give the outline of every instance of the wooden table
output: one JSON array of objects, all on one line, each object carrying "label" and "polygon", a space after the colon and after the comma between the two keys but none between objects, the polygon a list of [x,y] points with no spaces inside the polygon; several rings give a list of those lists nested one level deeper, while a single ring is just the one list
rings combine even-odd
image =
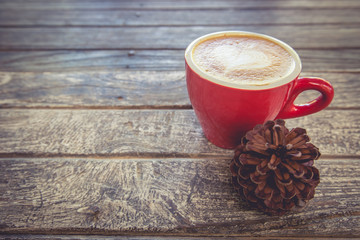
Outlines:
[{"label": "wooden table", "polygon": [[[59,1],[37,0],[1,0],[0,5],[0,233],[0,238],[81,239],[106,239],[115,236],[128,239],[198,239],[224,237],[296,238],[315,237],[360,237],[360,96],[360,0],[327,1],[297,0],[192,1],[188,0],[162,1],[69,0]],[[229,164],[234,152],[216,147],[205,139],[188,99],[184,75],[184,49],[195,37],[221,30],[241,30],[265,33],[284,40],[298,51],[303,61],[303,76],[314,75],[328,79],[335,86],[335,99],[326,110],[302,118],[287,120],[288,127],[305,127],[314,144],[320,148],[323,156],[316,163],[321,175],[321,183],[317,188],[315,197],[304,211],[279,217],[266,215],[247,206],[231,186]],[[310,100],[314,93],[302,94],[300,101]]]}]

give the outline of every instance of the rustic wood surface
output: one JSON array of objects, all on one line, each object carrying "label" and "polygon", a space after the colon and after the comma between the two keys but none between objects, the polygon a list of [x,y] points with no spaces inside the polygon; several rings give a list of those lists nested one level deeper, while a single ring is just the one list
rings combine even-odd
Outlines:
[{"label": "rustic wood surface", "polygon": [[132,49],[185,49],[188,44],[194,39],[203,35],[213,32],[228,30],[236,30],[259,32],[273,36],[291,44],[294,48],[317,49],[340,48],[360,48],[360,43],[358,37],[360,34],[360,30],[357,25],[349,24],[343,24],[343,28],[339,29],[339,25],[298,25],[295,32],[293,25],[234,25],[226,26],[161,26],[157,27],[153,26],[119,27],[59,27],[55,28],[31,27],[0,28],[0,50],[85,50],[94,49],[109,50]]},{"label": "rustic wood surface", "polygon": [[[220,155],[225,154],[231,158],[232,151],[221,149],[208,142],[204,137],[193,110],[101,110],[52,110],[48,109],[24,110],[0,110],[0,130],[3,137],[0,141],[1,146],[0,155],[43,156],[80,156],[86,155],[113,156],[161,156],[165,157],[176,156]],[[303,127],[308,129],[308,133],[314,143],[320,147],[322,153],[328,156],[340,155],[345,156],[352,156],[360,154],[360,112],[351,110],[324,110],[318,113],[300,118],[287,120],[287,127]],[[336,121],[336,119],[346,119],[346,121]]]},{"label": "rustic wood surface", "polygon": [[[44,13],[44,10],[28,10],[24,13],[23,10],[7,10],[0,11],[0,16],[1,26],[94,26],[145,26],[170,25],[179,26],[193,24],[194,22],[198,25],[220,25],[224,26],[238,23],[242,25],[257,24],[273,24],[278,25],[285,24],[310,24],[315,22],[318,24],[351,24],[360,23],[360,18],[356,17],[358,15],[360,4],[355,8],[351,8],[341,11],[337,11],[337,9],[312,9],[312,8],[301,10],[295,9],[273,10],[271,14],[266,14],[269,9],[258,9],[245,11],[232,9],[220,10],[221,9],[206,10],[181,10],[177,9],[164,11],[165,10],[148,10],[147,11],[126,9],[122,10],[107,9],[100,12],[98,9],[85,11],[88,14],[83,14],[85,10],[46,10],[46,15],[40,20],[38,16]],[[253,19],[254,10],[260,16]],[[226,14],[227,18],[221,17]],[[315,19],[313,15],[318,15]]]},{"label": "rustic wood surface", "polygon": [[[180,50],[105,50],[101,50],[73,51],[69,50],[29,51],[0,51],[0,71],[33,72],[45,72],[81,71],[106,71],[129,70],[151,70],[158,71],[179,70],[183,72],[184,68],[184,49]],[[341,49],[341,51],[337,51],[326,49],[319,50],[315,49],[308,50],[296,48],[303,62],[303,70],[306,72],[317,72],[321,73],[328,72],[360,72],[360,49]]]},{"label": "rustic wood surface", "polygon": [[[95,108],[128,109],[140,108],[161,109],[168,108],[187,109],[191,109],[191,104],[188,98],[184,71],[126,71],[69,72],[65,73],[53,72],[45,72],[40,73],[34,72],[0,72],[0,91],[0,108]],[[300,76],[315,76],[324,78],[331,82],[337,91],[333,101],[329,107],[331,109],[346,109],[360,107],[360,102],[354,101],[354,97],[360,92],[360,84],[357,73],[331,73],[303,72]],[[305,103],[317,97],[318,93],[314,91],[307,91],[300,95],[296,102],[301,103]]]},{"label": "rustic wood surface", "polygon": [[283,234],[294,236],[303,233],[309,236],[316,235],[340,235],[344,237],[359,236],[360,230],[357,226],[360,220],[360,206],[358,202],[360,192],[358,187],[360,183],[357,173],[360,169],[360,159],[328,159],[324,158],[316,163],[321,171],[322,181],[317,190],[317,195],[303,212],[290,214],[284,217],[275,217],[267,216],[254,209],[247,208],[243,201],[239,200],[237,194],[230,183],[229,159],[195,159],[191,158],[141,159],[56,159],[4,159],[0,162],[3,174],[0,178],[0,190],[4,191],[2,198],[8,204],[0,206],[3,232],[22,232],[31,226],[34,233],[41,234],[52,232],[83,233],[91,229],[92,233],[110,233],[115,234],[131,232],[145,233],[155,231],[170,234],[180,233],[184,236],[195,234],[212,234],[217,235],[229,233],[240,236],[254,235],[263,236],[277,236]]},{"label": "rustic wood surface", "polygon": [[[264,0],[218,1],[162,0],[158,1],[74,0],[51,1],[43,0],[1,0],[0,5],[0,239],[209,239],[228,238],[263,239],[360,238],[360,117],[359,93],[360,61],[360,0],[300,0]],[[297,50],[303,62],[302,76],[317,76],[329,80],[335,88],[335,98],[327,110],[305,117],[287,120],[288,127],[305,127],[314,144],[320,148],[322,156],[315,164],[320,169],[321,183],[317,188],[315,197],[303,211],[291,213],[281,217],[272,217],[250,207],[241,200],[231,185],[229,165],[233,152],[216,147],[207,141],[193,112],[187,93],[184,72],[183,50],[193,39],[207,33],[225,30],[244,30],[268,34],[287,42]],[[318,93],[306,92],[296,101],[302,103],[313,99]]]},{"label": "rustic wood surface", "polygon": [[276,0],[271,1],[265,0],[246,0],[238,1],[230,0],[216,1],[200,0],[196,1],[186,0],[180,0],[176,1],[176,5],[172,0],[151,1],[143,0],[124,1],[110,0],[97,1],[89,0],[63,0],[60,2],[55,1],[49,2],[45,0],[32,0],[30,5],[28,0],[1,0],[0,5],[1,9],[11,10],[9,9],[40,10],[91,10],[91,9],[100,10],[119,9],[117,10],[128,9],[161,9],[165,10],[170,9],[239,9],[247,10],[252,9],[261,9],[265,8],[270,10],[277,9],[286,9],[293,8],[298,9],[307,8],[305,9],[313,8],[350,9],[359,7],[360,3],[355,0],[347,0],[339,1],[335,0],[321,1],[304,0],[298,1]]}]

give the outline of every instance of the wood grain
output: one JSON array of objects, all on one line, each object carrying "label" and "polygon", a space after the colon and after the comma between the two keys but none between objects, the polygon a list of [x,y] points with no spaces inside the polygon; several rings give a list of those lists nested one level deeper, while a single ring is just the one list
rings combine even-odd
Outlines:
[{"label": "wood grain", "polygon": [[63,27],[53,28],[0,28],[0,50],[78,50],[84,49],[113,50],[136,49],[185,49],[190,42],[200,36],[213,32],[231,30],[239,30],[257,32],[267,34],[283,40],[295,48],[311,49],[348,48],[360,48],[360,43],[358,39],[360,31],[357,26],[344,24],[341,28],[335,25],[322,25],[321,27],[312,25],[300,25],[296,27],[296,31],[294,31],[294,26],[277,26],[273,25],[265,26],[252,26],[236,25],[224,27],[219,26],[215,27],[202,27],[198,26],[192,27],[129,27],[104,27],[96,28],[92,27],[86,28],[67,28]]},{"label": "wood grain", "polygon": [[[220,149],[207,141],[194,114],[193,110],[49,110],[13,110],[1,109],[0,114],[0,156],[83,156],[121,156],[168,157],[226,156],[231,155],[232,151]],[[346,110],[325,110],[312,115],[296,119],[287,120],[288,128],[299,127],[306,128],[314,144],[319,147],[325,156],[352,156],[360,154],[359,146],[360,138],[360,111]]]},{"label": "wood grain", "polygon": [[[139,50],[135,51],[125,50],[111,50],[105,51],[101,50],[95,51],[90,50],[80,51],[0,51],[0,71],[14,71],[41,72],[58,71],[62,72],[67,71],[102,71],[109,70],[114,71],[126,69],[137,70],[155,70],[159,71],[168,70],[184,70],[184,49],[182,50]],[[303,71],[308,72],[360,72],[360,49],[322,50],[316,50],[296,49],[302,60]]]},{"label": "wood grain", "polygon": [[0,159],[0,191],[3,193],[0,200],[0,233],[35,233],[46,234],[57,233],[128,234],[136,232],[138,234],[178,234],[178,236],[224,235],[237,236],[323,236],[360,237],[360,209],[359,200],[360,194],[358,173],[360,164],[360,159],[347,159],[335,160],[321,159],[316,163],[321,175],[321,183],[317,188],[315,197],[304,211],[297,213],[292,213],[282,217],[270,217],[254,209],[250,209],[239,197],[230,183],[229,159],[168,159]]},{"label": "wood grain", "polygon": [[0,72],[0,82],[4,88],[0,88],[0,107],[7,107],[16,106],[19,107],[56,107],[65,108],[69,107],[80,108],[86,108],[97,107],[110,108],[114,107],[121,108],[191,108],[187,93],[184,71],[140,71],[123,71],[119,72],[91,72],[53,73],[49,72],[41,73],[16,73]]},{"label": "wood grain", "polygon": [[[177,109],[190,109],[191,105],[187,91],[184,71],[124,71],[98,72],[69,72],[65,73],[55,72],[34,73],[28,72],[0,72],[0,108],[74,108],[78,109],[92,108],[135,109],[133,108],[151,109],[162,109],[166,108]],[[336,91],[335,97],[330,107],[332,109],[360,109],[360,103],[353,100],[358,98],[358,94],[360,91],[360,83],[358,80],[358,74],[352,73],[328,73],[304,72],[300,76],[315,76],[324,78],[332,83]],[[299,96],[297,103],[305,103],[317,97],[318,93],[314,91],[307,91]]]},{"label": "wood grain", "polygon": [[144,0],[123,1],[111,0],[96,1],[90,0],[64,0],[60,2],[54,1],[38,0],[34,1],[24,0],[2,0],[0,3],[0,8],[9,10],[12,9],[35,10],[95,10],[130,9],[144,10],[142,9],[160,9],[164,10],[173,9],[185,9],[189,10],[198,9],[262,9],[290,9],[294,8],[299,9],[305,8],[306,9],[323,8],[338,9],[359,8],[360,4],[359,1],[349,0],[335,1],[333,0],[321,1],[303,0],[299,1],[277,0],[268,1],[266,0],[259,0],[255,1],[249,0],[236,1],[230,0],[215,1],[203,0],[192,1],[186,0],[179,0],[175,1],[171,0],[151,1],[151,2]]},{"label": "wood grain", "polygon": [[45,26],[49,27],[68,26],[144,26],[174,26],[195,25],[212,26],[220,25],[224,26],[237,24],[246,25],[265,25],[273,24],[277,25],[290,24],[294,25],[303,24],[356,24],[360,23],[359,9],[356,8],[339,11],[336,9],[318,9],[314,9],[272,10],[270,15],[268,9],[238,10],[233,9],[223,10],[216,9],[212,10],[169,10],[165,11],[161,10],[103,10],[101,11],[97,9],[93,10],[31,10],[23,11],[22,9],[14,10],[0,10],[0,26],[4,27],[17,26]]}]

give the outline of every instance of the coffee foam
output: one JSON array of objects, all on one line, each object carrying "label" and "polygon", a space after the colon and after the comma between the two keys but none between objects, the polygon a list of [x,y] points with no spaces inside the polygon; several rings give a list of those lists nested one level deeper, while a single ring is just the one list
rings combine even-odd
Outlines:
[{"label": "coffee foam", "polygon": [[221,80],[240,84],[265,85],[280,79],[293,71],[295,64],[294,60],[286,50],[280,46],[268,40],[258,37],[246,36],[220,37],[206,40],[196,45],[193,51],[193,58],[195,63],[200,69],[208,74]]}]

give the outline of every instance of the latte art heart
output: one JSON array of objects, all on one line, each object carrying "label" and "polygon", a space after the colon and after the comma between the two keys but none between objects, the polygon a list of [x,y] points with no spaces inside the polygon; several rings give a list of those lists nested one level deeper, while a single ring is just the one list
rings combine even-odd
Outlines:
[{"label": "latte art heart", "polygon": [[271,61],[266,54],[262,52],[255,49],[240,49],[238,47],[231,45],[224,45],[222,46],[218,46],[214,48],[213,53],[215,58],[218,62],[218,64],[224,64],[225,70],[228,71],[232,69],[249,69],[264,68],[270,65]]},{"label": "latte art heart", "polygon": [[264,39],[247,36],[239,37],[217,38],[204,41],[196,46],[193,52],[193,57],[195,62],[201,70],[224,81],[246,84],[267,84],[281,78],[289,73],[294,68],[294,62],[291,56],[286,50],[272,42]]}]

